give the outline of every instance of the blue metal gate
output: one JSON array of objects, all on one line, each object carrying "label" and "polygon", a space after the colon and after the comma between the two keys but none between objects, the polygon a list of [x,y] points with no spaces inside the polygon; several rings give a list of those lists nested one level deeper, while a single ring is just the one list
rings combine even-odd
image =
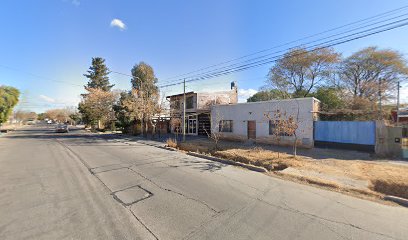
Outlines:
[{"label": "blue metal gate", "polygon": [[373,152],[375,151],[376,133],[376,127],[374,121],[314,121],[314,138],[315,146],[320,147],[341,148],[365,151]]}]

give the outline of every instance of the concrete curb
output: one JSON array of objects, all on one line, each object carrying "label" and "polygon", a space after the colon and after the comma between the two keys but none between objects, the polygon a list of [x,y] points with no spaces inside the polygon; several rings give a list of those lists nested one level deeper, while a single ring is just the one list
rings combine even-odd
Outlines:
[{"label": "concrete curb", "polygon": [[408,207],[408,199],[406,199],[394,196],[388,195],[387,194],[384,198],[384,200],[392,201],[398,204],[403,206]]},{"label": "concrete curb", "polygon": [[177,151],[177,149],[169,147],[163,146],[155,146],[155,147],[166,150],[171,151]]},{"label": "concrete curb", "polygon": [[188,152],[187,155],[193,156],[201,158],[218,162],[226,164],[231,165],[239,166],[247,169],[250,170],[258,172],[269,172],[265,168],[248,164],[240,163],[242,162],[237,162],[230,160],[223,159],[211,156],[200,154],[193,152]]},{"label": "concrete curb", "polygon": [[[187,155],[193,156],[205,159],[222,163],[230,165],[239,166],[247,169],[250,170],[258,172],[269,172],[266,168],[244,163],[232,161],[233,160],[228,160],[212,156],[210,156],[193,152],[188,152]],[[180,150],[171,147],[163,146],[162,147],[160,143],[158,144],[154,144],[146,142],[141,139],[132,139],[136,142],[146,145],[151,146],[170,151],[178,151]]]}]

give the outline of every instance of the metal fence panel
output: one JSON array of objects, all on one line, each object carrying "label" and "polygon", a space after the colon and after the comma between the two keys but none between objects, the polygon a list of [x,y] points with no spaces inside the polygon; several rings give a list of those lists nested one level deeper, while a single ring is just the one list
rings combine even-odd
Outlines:
[{"label": "metal fence panel", "polygon": [[375,121],[316,121],[314,124],[314,140],[317,141],[327,142],[346,143],[354,144],[371,145],[375,145],[376,134]]}]

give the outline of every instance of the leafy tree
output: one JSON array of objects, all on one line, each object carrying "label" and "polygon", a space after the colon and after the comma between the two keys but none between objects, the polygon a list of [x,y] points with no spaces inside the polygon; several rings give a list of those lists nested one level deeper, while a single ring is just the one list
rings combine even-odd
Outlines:
[{"label": "leafy tree", "polygon": [[151,66],[143,62],[141,62],[133,67],[131,71],[132,76],[131,80],[132,90],[126,94],[128,95],[122,94],[120,101],[119,106],[116,106],[117,113],[125,123],[133,118],[133,122],[140,121],[142,125],[143,134],[147,134],[148,124],[154,125],[153,120],[152,122],[154,116],[159,114],[163,109],[162,105],[159,102],[159,90],[156,85],[157,79]]},{"label": "leafy tree", "polygon": [[143,62],[139,62],[141,63],[134,65],[134,66],[131,71],[132,79],[131,78],[132,89],[138,90],[143,92],[143,98],[148,98],[153,95],[158,94],[158,88],[156,85],[158,80],[157,79],[151,66]]},{"label": "leafy tree", "polygon": [[92,58],[92,63],[87,72],[88,73],[83,75],[90,80],[88,82],[85,88],[86,90],[93,89],[100,89],[104,91],[110,91],[111,89],[114,85],[110,85],[109,78],[108,76],[110,72],[105,63],[105,59],[98,57],[94,57],[96,58]]},{"label": "leafy tree", "polygon": [[[111,120],[113,116],[109,115],[113,110],[113,102],[110,100],[115,98],[115,94],[111,93],[111,89],[114,85],[110,84],[108,76],[110,72],[105,63],[105,59],[98,57],[94,57],[96,58],[92,58],[92,63],[88,71],[83,75],[89,79],[87,84],[84,88],[89,92],[86,94],[82,94],[82,100],[78,107],[80,113],[84,122],[93,126],[98,122],[98,128],[101,128],[105,126],[106,121]],[[101,114],[107,114],[106,116],[102,116]],[[94,110],[98,109],[99,113]],[[97,102],[99,101],[107,101],[105,102]],[[93,103],[96,106],[92,106]],[[105,109],[101,108],[105,107]]]},{"label": "leafy tree", "polygon": [[270,90],[266,90],[260,91],[254,94],[254,95],[247,99],[247,102],[255,102],[272,100],[277,99],[285,99],[290,97],[290,95],[286,92],[276,89],[272,89]]},{"label": "leafy tree", "polygon": [[317,91],[312,95],[321,101],[321,107],[323,111],[331,111],[337,109],[343,108],[345,106],[345,102],[342,98],[342,92],[339,88],[331,87],[321,87],[317,89]]},{"label": "leafy tree", "polygon": [[113,106],[116,101],[116,97],[114,93],[97,88],[93,89],[91,88],[86,96],[83,96],[81,101],[79,104],[79,111],[86,114],[87,119],[93,128],[96,123],[99,129],[103,129],[107,124],[115,119],[113,108]]},{"label": "leafy tree", "polygon": [[37,117],[37,120],[39,120],[43,121],[46,117],[45,118],[45,113],[39,113]]},{"label": "leafy tree", "polygon": [[270,83],[273,87],[285,92],[288,92],[298,97],[305,97],[311,93],[314,88],[330,80],[334,75],[336,69],[336,65],[339,61],[340,55],[332,50],[334,49],[325,48],[312,51],[308,51],[302,47],[297,49],[293,49],[288,52],[280,59],[276,63],[270,70],[268,75]]},{"label": "leafy tree", "polygon": [[5,86],[0,86],[0,124],[1,124],[7,121],[14,107],[18,102],[20,94],[19,90],[13,87]]},{"label": "leafy tree", "polygon": [[80,113],[76,111],[74,112],[73,112],[69,114],[69,118],[72,120],[75,125],[80,123],[82,119],[82,117]]},{"label": "leafy tree", "polygon": [[129,133],[134,133],[134,132],[130,130],[131,125],[136,123],[137,119],[138,120],[137,116],[138,115],[134,116],[134,112],[130,111],[133,109],[129,109],[129,103],[133,103],[132,98],[132,92],[126,91],[128,92],[121,92],[120,95],[118,102],[113,106],[113,110],[114,109],[117,122],[116,123],[118,127],[122,128],[124,132]]},{"label": "leafy tree", "polygon": [[380,90],[382,93],[382,100],[386,100],[388,97],[392,96],[398,81],[407,79],[408,75],[408,68],[407,63],[402,54],[396,51],[387,49],[379,49],[376,47],[367,47],[353,54],[344,60],[341,64],[339,72],[340,81],[344,87],[353,96],[353,102],[360,103],[366,99],[374,104],[379,100],[378,93]]}]

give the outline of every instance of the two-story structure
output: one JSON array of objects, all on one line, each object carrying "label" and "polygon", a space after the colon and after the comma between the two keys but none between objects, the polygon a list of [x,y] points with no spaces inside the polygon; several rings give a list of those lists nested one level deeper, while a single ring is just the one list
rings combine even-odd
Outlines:
[{"label": "two-story structure", "polygon": [[[166,96],[170,103],[170,117],[173,123],[171,127],[172,134],[177,131],[182,132],[182,122],[184,120],[186,129],[186,134],[193,135],[207,135],[211,130],[211,120],[210,118],[211,106],[217,104],[234,104],[238,102],[238,98],[237,87],[234,81],[231,84],[231,90],[226,91],[208,92],[189,92],[185,93],[186,101],[186,118],[183,119],[184,99],[184,94],[181,94]],[[180,121],[173,121],[177,119]]]}]

